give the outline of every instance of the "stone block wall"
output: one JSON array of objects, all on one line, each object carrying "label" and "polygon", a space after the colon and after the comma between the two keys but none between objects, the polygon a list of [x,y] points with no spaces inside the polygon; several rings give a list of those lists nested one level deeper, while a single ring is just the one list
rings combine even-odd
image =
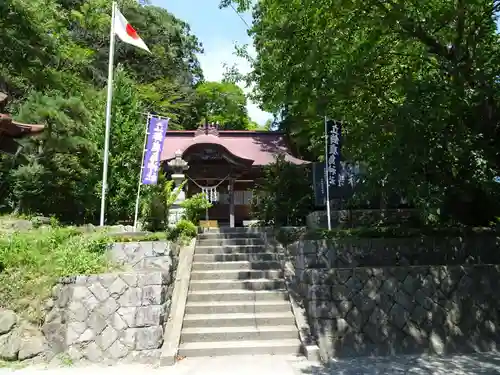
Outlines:
[{"label": "stone block wall", "polygon": [[45,360],[46,341],[43,335],[37,327],[23,320],[13,311],[0,308],[0,360],[5,361],[16,361],[14,360],[25,361],[29,360],[32,363],[37,363]]},{"label": "stone block wall", "polygon": [[110,247],[109,253],[111,260],[118,264],[122,265],[137,271],[146,270],[156,270],[166,272],[170,272],[176,266],[175,261],[177,257],[180,245],[164,241],[145,241],[143,242],[123,242],[113,243]]},{"label": "stone block wall", "polygon": [[337,269],[305,269],[303,277],[304,304],[307,310],[312,330],[318,342],[323,358],[375,355],[433,353],[458,353],[495,350],[500,343],[500,301],[496,293],[500,288],[500,266],[490,265],[467,266],[364,267]]},{"label": "stone block wall", "polygon": [[78,275],[64,278],[53,288],[52,299],[48,303],[48,311],[42,330],[49,347],[49,356],[56,354],[65,353],[74,361],[81,360],[92,362],[114,363],[118,361],[155,363],[160,357],[164,331],[164,325],[168,318],[180,245],[163,241],[150,241],[148,242],[127,242],[111,244],[108,255],[111,260],[124,268],[122,272],[97,275]]},{"label": "stone block wall", "polygon": [[[418,210],[412,209],[387,209],[383,210],[379,209],[370,209],[341,210],[332,208],[331,213],[331,222],[333,227],[340,225],[346,226],[373,225],[381,221],[383,221],[388,224],[399,224],[414,220],[418,220],[419,214]],[[327,214],[326,210],[322,211],[315,211],[306,216],[306,222],[307,227],[313,229],[328,228]]]},{"label": "stone block wall", "polygon": [[66,352],[73,361],[83,359],[93,362],[101,362],[121,360],[140,361],[149,361],[159,358],[163,337],[163,325],[170,307],[166,292],[167,285],[171,283],[169,274],[158,271],[147,271],[149,272],[108,274],[87,276],[75,276],[62,279],[59,284],[54,286],[52,308],[46,317],[43,332],[54,354]]},{"label": "stone block wall", "polygon": [[377,267],[397,266],[434,265],[489,264],[500,264],[500,253],[498,249],[500,245],[500,239],[494,236],[470,236],[468,237],[451,237],[437,238],[432,237],[412,238],[341,238],[333,240],[310,240],[298,241],[287,246],[287,253],[299,273],[309,268]]}]

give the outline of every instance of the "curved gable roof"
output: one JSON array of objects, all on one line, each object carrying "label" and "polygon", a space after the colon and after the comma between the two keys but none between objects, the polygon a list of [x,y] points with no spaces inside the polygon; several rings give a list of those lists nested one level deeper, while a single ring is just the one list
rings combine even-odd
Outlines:
[{"label": "curved gable roof", "polygon": [[241,159],[253,161],[253,165],[260,166],[271,164],[275,160],[275,156],[281,154],[285,154],[285,160],[294,164],[307,164],[308,162],[297,158],[290,154],[282,133],[272,132],[236,131],[229,131],[219,130],[218,135],[206,134],[196,135],[196,131],[167,131],[161,156],[162,161],[173,159],[177,150],[179,150],[183,153],[191,147],[198,144],[216,144],[225,148],[228,152]]}]

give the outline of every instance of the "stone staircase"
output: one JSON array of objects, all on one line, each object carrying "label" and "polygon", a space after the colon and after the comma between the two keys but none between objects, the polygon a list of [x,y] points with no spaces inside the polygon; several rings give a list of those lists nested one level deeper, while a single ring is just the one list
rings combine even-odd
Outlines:
[{"label": "stone staircase", "polygon": [[300,354],[301,344],[290,302],[286,289],[282,271],[277,254],[267,249],[259,233],[245,228],[222,228],[217,230],[212,229],[198,236],[194,256],[189,289],[178,354],[187,357],[232,355],[283,354]]}]

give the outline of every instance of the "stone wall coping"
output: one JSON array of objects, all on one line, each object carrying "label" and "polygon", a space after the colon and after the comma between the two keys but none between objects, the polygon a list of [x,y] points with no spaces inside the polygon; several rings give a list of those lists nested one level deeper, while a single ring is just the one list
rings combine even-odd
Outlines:
[{"label": "stone wall coping", "polygon": [[181,248],[179,252],[179,256],[178,265],[175,278],[170,314],[164,330],[164,341],[160,358],[160,366],[171,366],[175,364],[179,346],[188,293],[195,247],[196,241],[195,237],[188,245]]},{"label": "stone wall coping", "polygon": [[132,231],[130,232],[111,232],[107,233],[108,236],[113,237],[140,237],[152,234],[152,232],[142,231]]},{"label": "stone wall coping", "polygon": [[[296,325],[298,329],[300,341],[301,341],[303,353],[309,361],[313,361],[317,362],[321,360],[319,353],[319,347],[313,338],[307,318],[307,313],[304,307],[302,307],[298,304],[292,289],[291,280],[295,279],[295,270],[293,264],[282,257],[280,257],[280,261],[285,273],[285,283],[288,293]],[[285,249],[274,237],[271,231],[263,232],[263,235],[266,246],[272,246],[279,250],[280,255],[285,253]]]},{"label": "stone wall coping", "polygon": [[452,240],[461,243],[471,240],[478,239],[497,239],[499,235],[492,233],[487,233],[483,234],[469,234],[464,236],[460,235],[454,235],[452,234],[444,236],[437,236],[429,235],[401,237],[355,237],[357,236],[348,237],[350,236],[333,238],[321,238],[299,239],[287,245],[288,246],[298,246],[302,243],[308,242],[323,243],[329,243],[333,244],[337,243],[342,244],[365,244],[369,243],[382,244],[427,244],[430,242],[443,242]]}]

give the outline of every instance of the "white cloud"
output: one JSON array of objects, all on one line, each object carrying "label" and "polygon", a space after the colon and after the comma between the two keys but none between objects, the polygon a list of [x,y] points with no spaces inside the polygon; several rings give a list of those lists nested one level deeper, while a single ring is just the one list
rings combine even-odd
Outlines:
[{"label": "white cloud", "polygon": [[[251,68],[249,62],[244,59],[234,55],[234,43],[231,43],[227,40],[222,40],[208,45],[204,44],[205,53],[198,56],[206,81],[221,81],[225,70],[224,65],[225,64],[230,67],[234,65],[237,67],[240,72],[244,74],[250,72]],[[256,103],[248,100],[247,108],[250,118],[260,125],[264,125],[268,119],[272,119],[272,115],[261,110]],[[251,90],[251,88],[247,88],[242,84],[238,85],[248,94]],[[250,48],[250,53],[252,53],[253,48]]]}]

